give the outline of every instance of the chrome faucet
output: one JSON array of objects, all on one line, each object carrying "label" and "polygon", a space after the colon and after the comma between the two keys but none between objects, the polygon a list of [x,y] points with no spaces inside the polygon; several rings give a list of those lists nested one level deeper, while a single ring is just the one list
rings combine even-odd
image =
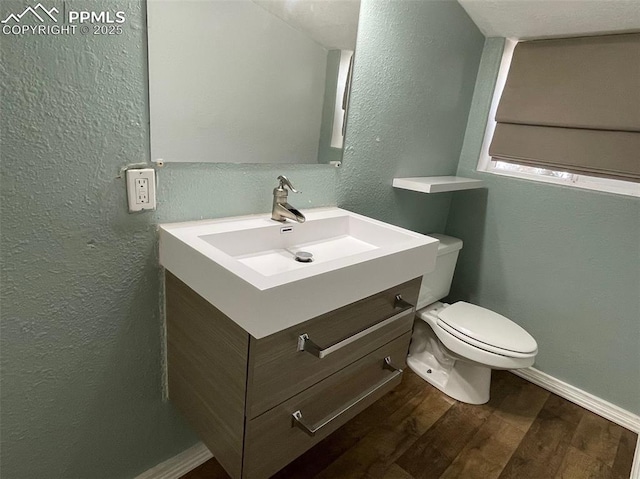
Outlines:
[{"label": "chrome faucet", "polygon": [[273,201],[272,214],[271,218],[276,221],[283,222],[289,219],[300,223],[304,223],[306,219],[303,214],[287,202],[288,194],[287,186],[293,193],[299,193],[285,176],[282,175],[277,178],[279,181],[279,185],[273,191]]}]

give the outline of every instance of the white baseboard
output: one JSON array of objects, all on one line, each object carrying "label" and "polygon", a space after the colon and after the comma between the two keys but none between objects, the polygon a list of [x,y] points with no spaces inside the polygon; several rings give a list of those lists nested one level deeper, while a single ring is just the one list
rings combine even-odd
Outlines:
[{"label": "white baseboard", "polygon": [[[634,432],[640,433],[640,417],[615,405],[533,368],[518,369],[511,372],[537,385]],[[152,468],[134,479],[177,479],[212,458],[212,454],[203,443],[198,443],[185,451]],[[637,440],[630,479],[640,479],[640,440]]]},{"label": "white baseboard", "polygon": [[[511,370],[512,373],[525,379],[545,389],[627,429],[640,434],[640,416],[632,413],[622,408],[540,371],[534,368],[524,368],[526,369]],[[640,479],[640,437],[636,444],[630,479]]]},{"label": "white baseboard", "polygon": [[526,369],[511,370],[512,373],[525,379],[582,407],[619,425],[636,433],[640,433],[640,416],[632,413],[622,408],[551,376],[534,368],[524,368]]},{"label": "white baseboard", "polygon": [[178,479],[189,472],[213,457],[213,455],[204,444],[200,442],[179,454],[157,465],[138,476],[134,479]]}]

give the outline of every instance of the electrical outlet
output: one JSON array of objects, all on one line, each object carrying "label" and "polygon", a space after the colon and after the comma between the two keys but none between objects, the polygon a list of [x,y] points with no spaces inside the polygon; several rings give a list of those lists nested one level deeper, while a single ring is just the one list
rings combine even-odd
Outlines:
[{"label": "electrical outlet", "polygon": [[143,169],[130,169],[126,171],[127,188],[129,211],[131,212],[147,210],[155,210],[156,206],[155,189],[155,170],[151,168]]},{"label": "electrical outlet", "polygon": [[136,205],[145,205],[149,203],[148,188],[148,183],[149,183],[147,178],[135,178],[135,187]]}]

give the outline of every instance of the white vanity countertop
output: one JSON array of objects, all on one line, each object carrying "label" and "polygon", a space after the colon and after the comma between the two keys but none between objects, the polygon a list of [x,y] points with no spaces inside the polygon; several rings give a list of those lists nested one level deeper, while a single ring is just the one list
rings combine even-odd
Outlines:
[{"label": "white vanity countertop", "polygon": [[[335,207],[305,210],[306,222],[301,224],[288,221],[281,223],[271,220],[270,214],[264,214],[160,225],[160,263],[167,269],[256,338],[264,337],[422,275],[435,267],[438,240]],[[314,263],[300,263],[293,259],[296,251],[313,252]]]}]

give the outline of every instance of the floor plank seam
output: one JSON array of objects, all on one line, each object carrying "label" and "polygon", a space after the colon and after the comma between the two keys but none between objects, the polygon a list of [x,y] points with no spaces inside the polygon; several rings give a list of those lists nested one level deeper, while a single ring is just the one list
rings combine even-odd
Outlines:
[{"label": "floor plank seam", "polygon": [[[492,383],[491,399],[487,405],[474,406],[452,400],[428,384],[417,381],[417,376],[407,372],[400,386],[280,471],[273,479],[558,479],[628,479],[640,479],[640,446],[637,434],[525,379],[504,371],[495,371]],[[213,459],[185,475],[182,479],[229,479],[221,467]]]}]

